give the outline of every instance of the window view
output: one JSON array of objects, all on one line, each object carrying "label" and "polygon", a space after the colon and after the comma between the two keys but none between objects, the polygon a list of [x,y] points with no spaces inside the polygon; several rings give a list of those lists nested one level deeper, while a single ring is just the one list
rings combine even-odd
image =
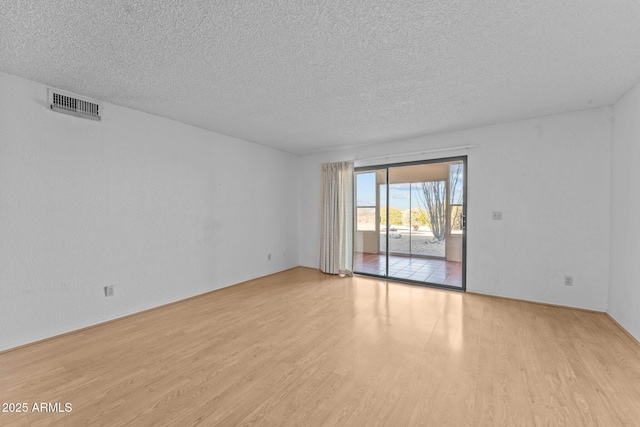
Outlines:
[{"label": "window view", "polygon": [[463,174],[464,172],[462,163],[449,165],[450,210],[450,234],[456,234],[461,235],[463,230],[462,228],[463,222]]},{"label": "window view", "polygon": [[376,211],[375,207],[371,208],[365,207],[357,207],[357,231],[376,231]]},{"label": "window view", "polygon": [[451,207],[451,234],[462,234],[462,205],[455,205]]},{"label": "window view", "polygon": [[376,173],[358,173],[356,176],[356,231],[376,231]]}]

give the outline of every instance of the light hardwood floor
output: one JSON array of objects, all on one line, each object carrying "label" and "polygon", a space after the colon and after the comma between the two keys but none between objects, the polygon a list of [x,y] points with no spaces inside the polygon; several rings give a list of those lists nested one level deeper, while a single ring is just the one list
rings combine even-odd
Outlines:
[{"label": "light hardwood floor", "polygon": [[0,402],[71,402],[72,413],[0,414],[0,425],[51,425],[80,426],[89,425],[182,426],[289,425],[402,426],[527,425],[640,425],[640,346],[604,314],[392,283],[364,277],[338,279],[307,268],[297,268],[109,323],[0,354]]}]

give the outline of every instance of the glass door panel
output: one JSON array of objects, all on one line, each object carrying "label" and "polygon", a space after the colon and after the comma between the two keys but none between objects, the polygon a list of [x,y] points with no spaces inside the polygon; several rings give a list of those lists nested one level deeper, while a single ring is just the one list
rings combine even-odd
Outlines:
[{"label": "glass door panel", "polygon": [[435,181],[417,182],[412,184],[414,200],[417,206],[416,209],[424,223],[423,233],[416,242],[414,254],[419,255],[441,258],[445,258],[447,219],[446,187],[446,180],[433,180]]},{"label": "glass door panel", "polygon": [[411,230],[410,226],[411,222],[408,214],[410,208],[409,185],[402,183],[400,184],[389,184],[389,197],[388,220],[387,228],[389,244],[388,249],[389,254],[398,255],[402,256],[411,254]]},{"label": "glass door panel", "polygon": [[461,161],[449,164],[449,194],[448,215],[447,234],[446,259],[455,262],[463,262],[463,238],[465,221],[464,172],[464,165]]}]

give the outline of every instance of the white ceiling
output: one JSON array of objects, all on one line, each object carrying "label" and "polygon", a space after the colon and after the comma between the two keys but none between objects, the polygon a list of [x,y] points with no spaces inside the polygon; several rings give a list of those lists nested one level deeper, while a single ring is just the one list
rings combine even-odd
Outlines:
[{"label": "white ceiling", "polygon": [[162,116],[294,153],[307,153],[608,105],[640,81],[640,0],[449,0],[445,1],[371,0],[257,0],[221,1],[135,0],[125,1],[63,0],[13,1],[5,2],[0,10],[0,70],[82,95]]}]

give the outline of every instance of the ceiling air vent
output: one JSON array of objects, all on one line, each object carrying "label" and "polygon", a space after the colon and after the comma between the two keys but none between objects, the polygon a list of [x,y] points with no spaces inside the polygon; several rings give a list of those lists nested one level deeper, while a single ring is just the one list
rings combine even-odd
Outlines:
[{"label": "ceiling air vent", "polygon": [[96,120],[100,120],[101,107],[100,104],[95,101],[85,98],[78,97],[77,95],[50,88],[48,91],[49,104],[51,109],[55,111],[80,117]]}]

